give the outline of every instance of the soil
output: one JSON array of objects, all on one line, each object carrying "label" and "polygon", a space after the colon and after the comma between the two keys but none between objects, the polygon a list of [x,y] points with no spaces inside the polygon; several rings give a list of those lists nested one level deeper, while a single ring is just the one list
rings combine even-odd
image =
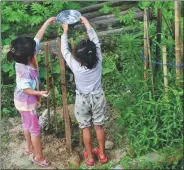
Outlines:
[{"label": "soil", "polygon": [[[2,169],[45,169],[38,166],[32,163],[31,159],[32,159],[33,155],[25,156],[24,154],[25,142],[22,127],[20,116],[12,118],[3,118],[1,122],[2,131],[1,140],[1,155]],[[42,133],[41,137],[43,150],[44,155],[51,164],[48,169],[63,169],[72,168],[69,162],[72,160],[76,166],[82,167],[83,161],[84,163],[82,156],[85,148],[79,146],[79,137],[74,133],[78,134],[79,130],[77,125],[72,123],[72,141],[73,153],[69,153],[66,147],[66,143],[63,130],[62,131],[63,133],[57,134],[53,131],[48,132],[48,131]],[[111,116],[109,120],[105,126],[106,138],[114,143],[114,147],[113,150],[108,150],[107,152],[109,159],[110,163],[115,163],[119,161],[124,151],[126,150],[126,142],[121,140],[117,141],[114,131],[115,133],[118,129],[118,125],[114,121],[117,115],[111,109]],[[101,165],[98,163],[94,166],[99,169]],[[74,112],[70,105],[69,111]],[[97,146],[96,142],[94,142],[93,146]],[[59,107],[58,110],[62,110]],[[60,130],[58,126],[58,132]],[[61,129],[65,127],[60,127]],[[77,159],[73,161],[72,159]],[[93,135],[95,137],[94,132]],[[95,141],[97,140],[92,140]]]}]

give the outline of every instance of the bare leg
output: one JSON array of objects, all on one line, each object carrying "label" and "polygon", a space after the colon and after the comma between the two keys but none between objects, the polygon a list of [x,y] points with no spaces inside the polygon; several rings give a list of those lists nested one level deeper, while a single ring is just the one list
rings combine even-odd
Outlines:
[{"label": "bare leg", "polygon": [[43,155],[41,143],[40,136],[31,136],[31,140],[33,145],[35,154],[35,158],[34,159],[39,162],[43,161],[45,159]]},{"label": "bare leg", "polygon": [[91,128],[89,127],[81,129],[83,130],[83,139],[86,150],[87,151],[89,160],[93,159],[92,148],[91,132]]},{"label": "bare leg", "polygon": [[99,149],[99,155],[101,159],[105,158],[105,135],[103,127],[104,126],[96,125],[94,127],[96,133],[97,141],[98,139]]},{"label": "bare leg", "polygon": [[24,130],[24,134],[26,141],[26,145],[27,145],[26,149],[28,152],[32,152],[34,150],[31,140],[31,136],[29,131],[28,130]]}]

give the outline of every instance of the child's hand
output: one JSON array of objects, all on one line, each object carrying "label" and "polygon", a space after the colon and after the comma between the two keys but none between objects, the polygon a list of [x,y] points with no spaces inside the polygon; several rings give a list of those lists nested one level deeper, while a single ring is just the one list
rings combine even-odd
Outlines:
[{"label": "child's hand", "polygon": [[89,23],[89,22],[85,17],[81,16],[80,19],[81,19],[81,23],[83,23],[86,27],[88,30],[91,26]]},{"label": "child's hand", "polygon": [[84,25],[89,23],[89,22],[85,17],[81,16],[80,19],[81,19],[81,23],[85,24]]},{"label": "child's hand", "polygon": [[46,91],[39,91],[39,95],[41,96],[48,97],[50,93],[49,93]]},{"label": "child's hand", "polygon": [[56,21],[56,17],[52,17],[50,18],[45,22],[47,25],[47,26],[51,25]]},{"label": "child's hand", "polygon": [[68,24],[62,24],[63,31],[66,35],[68,31]]},{"label": "child's hand", "polygon": [[36,35],[35,38],[39,40],[39,42],[42,38],[45,32],[45,31],[49,25],[53,24],[55,22],[56,18],[57,17],[52,17],[48,19],[42,26]]}]

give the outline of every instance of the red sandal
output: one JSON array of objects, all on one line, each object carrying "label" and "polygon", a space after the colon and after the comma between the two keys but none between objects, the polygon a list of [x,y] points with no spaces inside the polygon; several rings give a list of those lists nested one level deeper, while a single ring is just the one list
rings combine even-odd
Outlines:
[{"label": "red sandal", "polygon": [[87,159],[86,161],[85,163],[89,166],[93,166],[95,162],[94,163],[94,159],[88,159],[87,160],[88,156],[88,153],[86,152],[84,152],[84,159]]},{"label": "red sandal", "polygon": [[93,151],[98,158],[101,164],[104,164],[108,162],[108,157],[106,155],[104,158],[100,158],[99,154],[99,150],[100,149],[97,148],[93,149]]}]

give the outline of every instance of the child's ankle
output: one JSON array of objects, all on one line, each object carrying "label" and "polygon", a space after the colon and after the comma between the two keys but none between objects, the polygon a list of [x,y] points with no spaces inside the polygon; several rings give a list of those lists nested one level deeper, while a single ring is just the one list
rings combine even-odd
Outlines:
[{"label": "child's ankle", "polygon": [[38,161],[43,161],[44,160],[44,156],[35,156],[35,159]]},{"label": "child's ankle", "polygon": [[93,159],[93,155],[88,154],[88,159]]},{"label": "child's ankle", "polygon": [[106,157],[104,152],[100,152],[99,150],[99,157],[102,159]]},{"label": "child's ankle", "polygon": [[26,147],[28,151],[33,151],[34,149],[32,145],[28,145],[30,146],[26,145],[28,146]]}]

